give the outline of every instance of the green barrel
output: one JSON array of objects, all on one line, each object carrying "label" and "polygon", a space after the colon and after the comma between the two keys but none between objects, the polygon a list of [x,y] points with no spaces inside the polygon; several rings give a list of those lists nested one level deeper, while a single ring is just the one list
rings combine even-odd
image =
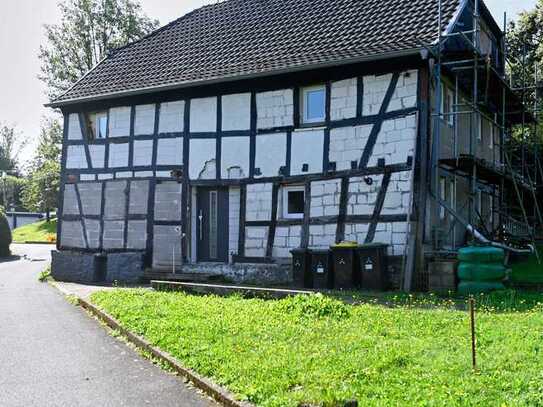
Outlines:
[{"label": "green barrel", "polygon": [[487,293],[493,291],[500,290],[504,290],[505,288],[504,284],[500,282],[495,282],[465,281],[461,281],[458,286],[458,293],[462,295],[471,295],[483,293]]},{"label": "green barrel", "polygon": [[462,262],[458,268],[458,278],[463,281],[471,281],[482,282],[491,281],[500,282],[506,277],[506,268],[500,263],[474,263]]},{"label": "green barrel", "polygon": [[460,262],[475,263],[499,263],[503,264],[505,257],[505,252],[503,249],[489,246],[471,246],[460,249],[458,255],[458,259]]}]

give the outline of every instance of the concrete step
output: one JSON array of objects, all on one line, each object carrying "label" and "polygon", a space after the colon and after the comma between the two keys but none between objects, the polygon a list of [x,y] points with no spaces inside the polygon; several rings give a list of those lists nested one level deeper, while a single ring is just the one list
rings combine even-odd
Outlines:
[{"label": "concrete step", "polygon": [[153,288],[158,291],[182,291],[191,294],[196,294],[203,295],[212,294],[222,296],[227,296],[235,293],[250,298],[254,297],[268,299],[280,299],[297,295],[314,295],[318,291],[303,289],[295,289],[271,287],[263,287],[245,286],[229,284],[216,284],[194,283],[152,280],[151,284]]},{"label": "concrete step", "polygon": [[144,278],[148,280],[176,281],[185,282],[197,282],[204,283],[208,282],[221,283],[236,283],[258,285],[291,285],[292,279],[289,264],[251,264],[199,263],[196,264],[185,264],[174,273],[169,269],[149,269],[145,271]]},{"label": "concrete step", "polygon": [[150,280],[154,280],[158,279],[168,281],[195,282],[206,282],[211,280],[215,275],[207,273],[195,273],[178,271],[175,274],[170,271],[168,272],[161,270],[146,270],[144,274],[144,278]]}]

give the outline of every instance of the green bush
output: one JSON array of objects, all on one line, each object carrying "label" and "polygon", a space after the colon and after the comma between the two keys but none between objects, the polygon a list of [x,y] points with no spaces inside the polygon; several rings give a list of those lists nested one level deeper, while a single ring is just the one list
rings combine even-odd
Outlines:
[{"label": "green bush", "polygon": [[10,245],[12,241],[12,237],[11,232],[8,221],[3,213],[0,213],[0,257],[7,257],[11,255],[10,249]]}]

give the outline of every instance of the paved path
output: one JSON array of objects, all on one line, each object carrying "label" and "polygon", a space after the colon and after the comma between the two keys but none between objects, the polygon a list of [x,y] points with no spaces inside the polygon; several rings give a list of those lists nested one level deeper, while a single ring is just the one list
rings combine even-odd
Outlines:
[{"label": "paved path", "polygon": [[56,289],[37,280],[38,273],[46,266],[52,246],[40,245],[13,245],[11,250],[29,258],[8,262],[0,262],[0,405],[4,407],[21,406],[28,407],[67,406],[71,407],[86,406],[100,407],[119,406],[211,406],[217,405],[177,377],[160,370],[121,342],[109,336],[104,329],[79,308],[69,304]]}]

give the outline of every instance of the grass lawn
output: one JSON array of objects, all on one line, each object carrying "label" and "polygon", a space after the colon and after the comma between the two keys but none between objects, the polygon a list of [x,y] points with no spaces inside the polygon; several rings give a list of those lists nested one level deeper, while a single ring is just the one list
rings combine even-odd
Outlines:
[{"label": "grass lawn", "polygon": [[19,227],[12,231],[13,243],[23,243],[28,241],[50,243],[54,242],[56,238],[57,219],[52,219],[50,222],[42,221]]},{"label": "grass lawn", "polygon": [[485,306],[477,314],[477,325],[480,369],[476,372],[471,371],[469,324],[467,312],[456,310],[454,301],[427,297],[390,296],[392,308],[370,303],[348,305],[326,296],[299,297],[276,301],[269,301],[236,297],[192,296],[181,293],[136,290],[99,291],[91,296],[93,302],[116,318],[125,326],[175,356],[187,366],[227,387],[239,397],[263,406],[296,406],[301,402],[333,404],[339,401],[357,399],[360,406],[433,405],[530,406],[543,405],[543,296],[538,294],[519,296],[511,292],[479,298]]}]

